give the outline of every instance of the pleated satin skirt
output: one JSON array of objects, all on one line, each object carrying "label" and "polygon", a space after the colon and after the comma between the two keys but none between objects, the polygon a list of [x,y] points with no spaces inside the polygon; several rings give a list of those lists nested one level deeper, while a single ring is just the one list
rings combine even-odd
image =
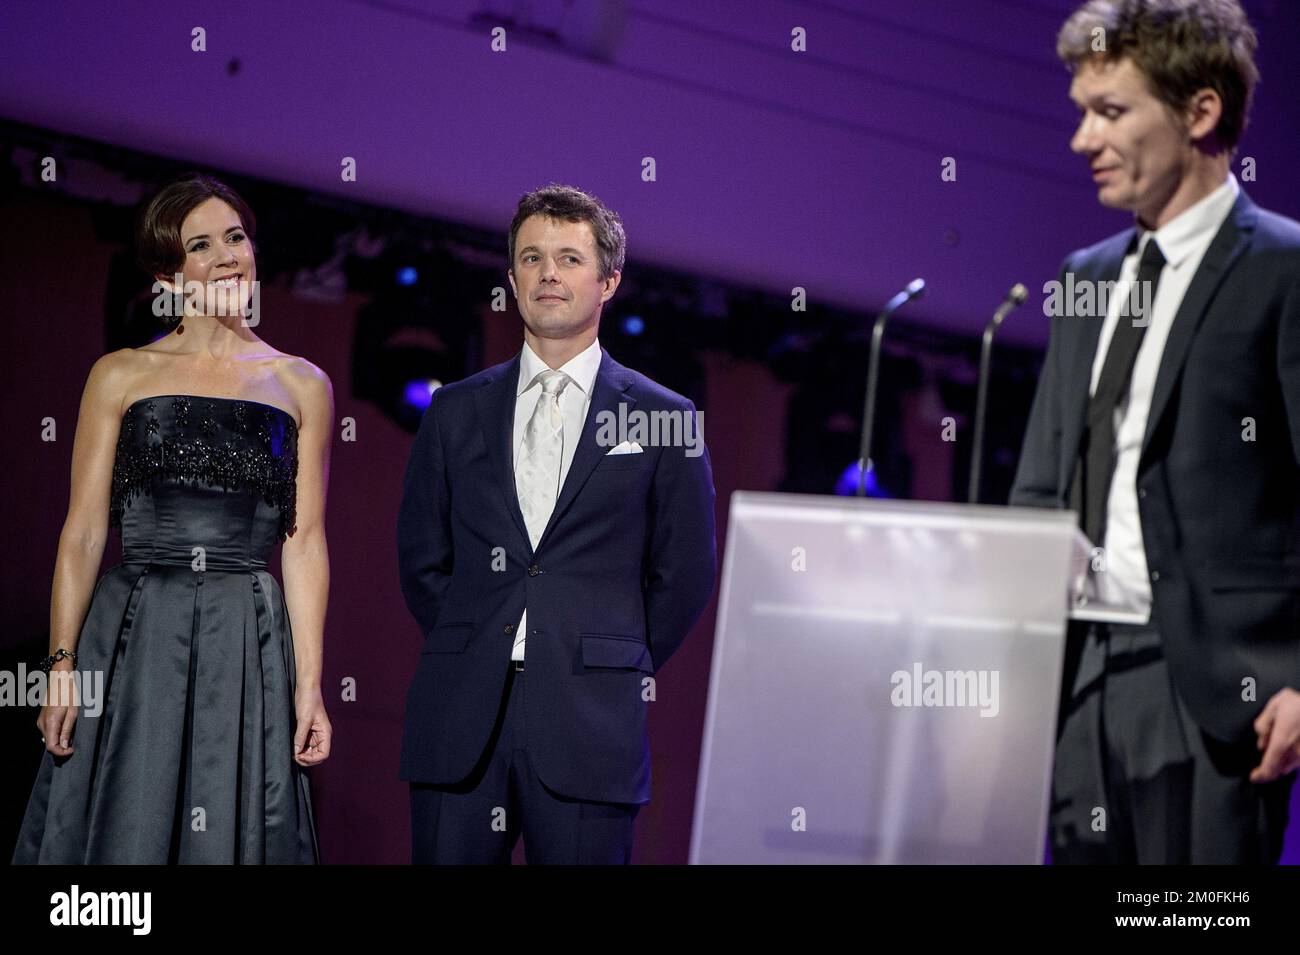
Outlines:
[{"label": "pleated satin skirt", "polygon": [[294,723],[294,657],[287,610],[279,584],[264,568],[196,572],[187,564],[126,564],[111,569],[97,584],[78,645],[78,668],[85,686],[93,686],[96,672],[102,675],[101,709],[94,715],[85,695],[73,737],[75,752],[64,759],[44,754],[20,831],[13,863],[96,864],[310,864],[320,862],[308,773],[292,759]]}]

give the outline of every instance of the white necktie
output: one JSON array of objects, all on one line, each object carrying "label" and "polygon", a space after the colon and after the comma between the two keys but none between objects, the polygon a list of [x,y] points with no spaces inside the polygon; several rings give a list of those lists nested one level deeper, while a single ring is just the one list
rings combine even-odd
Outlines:
[{"label": "white necktie", "polygon": [[571,379],[561,371],[549,369],[536,376],[542,386],[542,392],[527,425],[515,470],[516,486],[520,510],[525,520],[531,543],[535,549],[550,518],[558,496],[563,456],[563,418],[559,403],[559,394]]}]

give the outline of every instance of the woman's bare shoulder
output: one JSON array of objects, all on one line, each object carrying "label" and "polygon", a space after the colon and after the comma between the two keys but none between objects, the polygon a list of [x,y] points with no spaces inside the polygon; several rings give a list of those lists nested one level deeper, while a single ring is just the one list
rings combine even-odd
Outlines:
[{"label": "woman's bare shoulder", "polygon": [[104,354],[93,365],[88,375],[85,390],[86,396],[95,406],[122,413],[125,398],[133,381],[147,368],[151,360],[148,356],[140,355],[141,350],[127,347]]},{"label": "woman's bare shoulder", "polygon": [[294,397],[305,418],[323,405],[327,408],[332,402],[332,385],[327,373],[307,359],[300,356],[278,353],[275,362],[276,377]]}]

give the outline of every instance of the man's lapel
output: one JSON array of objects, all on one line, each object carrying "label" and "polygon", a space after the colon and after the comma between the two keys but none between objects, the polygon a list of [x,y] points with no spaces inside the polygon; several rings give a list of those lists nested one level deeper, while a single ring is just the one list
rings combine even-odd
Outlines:
[{"label": "man's lapel", "polygon": [[1232,209],[1209,246],[1180,305],[1164,347],[1148,414],[1139,463],[1139,474],[1147,463],[1146,458],[1152,437],[1168,405],[1180,375],[1193,339],[1223,278],[1250,243],[1257,219],[1257,208],[1241,190]]},{"label": "man's lapel", "polygon": [[1066,338],[1074,343],[1066,356],[1071,365],[1065,378],[1062,412],[1063,421],[1060,470],[1062,478],[1061,494],[1068,496],[1078,459],[1087,413],[1092,370],[1105,317],[1100,290],[1106,282],[1115,283],[1119,278],[1123,260],[1135,231],[1131,228],[1106,241],[1090,261],[1073,270],[1075,284],[1082,282],[1095,282],[1092,299],[1099,314],[1072,317],[1069,311],[1062,320],[1064,328],[1075,327],[1076,334]]},{"label": "man's lapel", "polygon": [[480,424],[493,472],[496,476],[506,509],[512,518],[526,546],[531,546],[525,522],[519,507],[513,472],[513,457],[512,440],[514,407],[516,402],[520,361],[520,355],[516,354],[513,360],[505,365],[500,375],[478,389],[475,394]]}]

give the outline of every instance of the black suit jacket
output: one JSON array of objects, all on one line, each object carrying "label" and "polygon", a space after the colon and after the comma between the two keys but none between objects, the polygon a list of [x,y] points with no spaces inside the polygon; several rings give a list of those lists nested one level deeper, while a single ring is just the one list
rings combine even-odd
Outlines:
[{"label": "black suit jacket", "polygon": [[716,576],[715,495],[707,451],[689,457],[682,447],[648,445],[641,453],[613,455],[597,440],[600,412],[695,412],[692,402],[616,362],[603,349],[587,418],[550,521],[534,551],[517,500],[511,445],[520,356],[435,391],[411,451],[397,531],[402,592],[425,638],[407,699],[399,778],[433,784],[455,784],[469,775],[487,745],[497,715],[519,618],[527,605],[526,670],[530,760],[544,784],[561,795],[588,800],[643,804],[650,800],[650,764],[642,683],[675,653],[710,598]]},{"label": "black suit jacket", "polygon": [[[1254,741],[1251,724],[1271,695],[1285,686],[1300,686],[1300,224],[1257,207],[1243,191],[1207,250],[1176,315],[1159,367],[1137,473],[1138,505],[1156,618],[1175,686],[1205,732],[1226,741]],[[1091,372],[1104,316],[1053,316],[1047,353],[1031,411],[1010,504],[1053,508],[1067,508],[1085,422]],[[1116,281],[1133,228],[1067,257],[1059,281]],[[1254,440],[1242,438],[1251,424],[1253,418]]]}]

